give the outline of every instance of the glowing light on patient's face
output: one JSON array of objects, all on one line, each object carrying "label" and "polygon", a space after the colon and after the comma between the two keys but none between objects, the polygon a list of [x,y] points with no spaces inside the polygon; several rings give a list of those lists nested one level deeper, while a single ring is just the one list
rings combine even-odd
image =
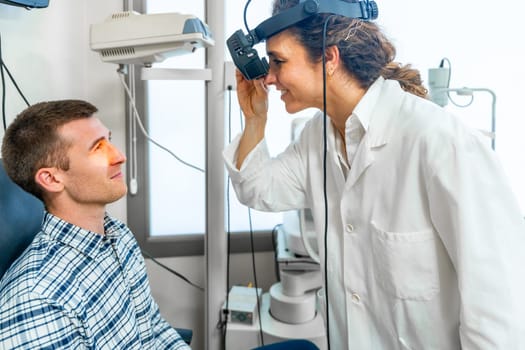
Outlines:
[{"label": "glowing light on patient's face", "polygon": [[94,158],[94,162],[100,163],[100,165],[109,165],[114,164],[122,160],[124,157],[120,151],[106,138],[101,138],[95,143],[91,150],[91,154]]}]

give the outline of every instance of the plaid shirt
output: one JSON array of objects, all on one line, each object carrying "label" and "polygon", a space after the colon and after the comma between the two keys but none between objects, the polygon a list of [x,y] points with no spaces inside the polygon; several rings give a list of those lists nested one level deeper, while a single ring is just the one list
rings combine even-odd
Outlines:
[{"label": "plaid shirt", "polygon": [[0,349],[176,349],[190,349],[175,330],[161,317],[158,307],[151,295],[144,261],[137,243],[130,230],[122,222],[105,217],[105,236],[99,235],[68,223],[46,212],[41,231],[22,255],[11,267],[0,282]]}]

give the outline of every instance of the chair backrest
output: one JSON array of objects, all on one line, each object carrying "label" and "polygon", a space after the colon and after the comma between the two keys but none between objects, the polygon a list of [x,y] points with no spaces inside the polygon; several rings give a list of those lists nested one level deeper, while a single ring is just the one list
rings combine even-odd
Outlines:
[{"label": "chair backrest", "polygon": [[14,261],[32,241],[34,236],[40,231],[43,217],[43,203],[37,198],[23,190],[8,177],[5,171],[2,160],[0,158],[0,279]]}]

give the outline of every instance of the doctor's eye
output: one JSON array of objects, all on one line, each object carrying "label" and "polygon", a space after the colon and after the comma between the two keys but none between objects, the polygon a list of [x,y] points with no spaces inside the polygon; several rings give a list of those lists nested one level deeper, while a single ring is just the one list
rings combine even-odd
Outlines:
[{"label": "doctor's eye", "polygon": [[285,62],[286,61],[275,58],[272,58],[270,61],[270,68],[274,70],[279,70],[281,67]]}]

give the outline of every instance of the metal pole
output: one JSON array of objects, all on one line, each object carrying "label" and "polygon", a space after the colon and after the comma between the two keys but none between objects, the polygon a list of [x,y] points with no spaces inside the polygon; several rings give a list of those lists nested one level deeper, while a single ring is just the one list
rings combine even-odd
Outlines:
[{"label": "metal pole", "polygon": [[207,151],[206,166],[206,183],[207,187],[206,200],[206,228],[205,241],[206,275],[205,334],[205,346],[207,350],[218,350],[222,348],[222,331],[216,327],[219,322],[222,305],[226,297],[227,249],[227,239],[224,220],[225,199],[224,166],[222,156],[225,140],[224,133],[225,111],[224,92],[223,88],[225,47],[223,38],[225,37],[224,28],[225,0],[206,0],[206,21],[211,30],[216,41],[215,46],[207,49],[206,60],[207,66],[212,72],[212,80],[206,84],[207,101],[206,122],[206,147]]},{"label": "metal pole", "polygon": [[455,92],[459,95],[473,95],[474,92],[486,92],[490,94],[492,98],[491,113],[491,148],[495,151],[496,127],[496,94],[491,90],[487,88],[474,88],[465,87],[461,88],[439,88],[435,91],[442,92]]}]

